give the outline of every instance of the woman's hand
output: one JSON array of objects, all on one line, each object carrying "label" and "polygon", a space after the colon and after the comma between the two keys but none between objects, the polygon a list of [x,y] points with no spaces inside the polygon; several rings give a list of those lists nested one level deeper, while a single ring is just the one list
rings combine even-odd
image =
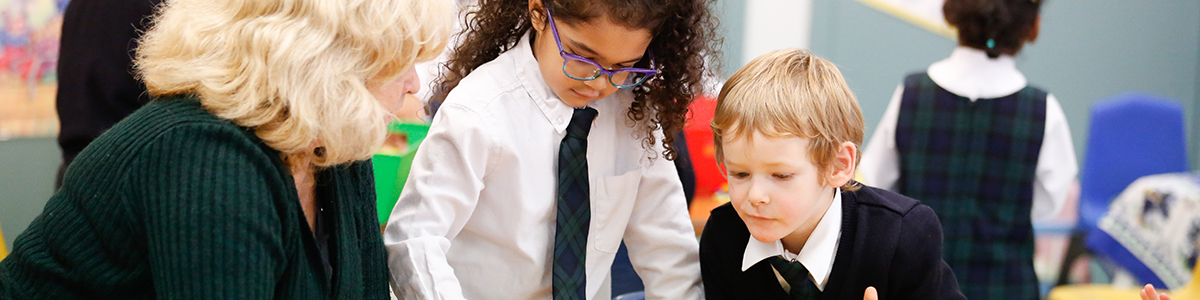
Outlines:
[{"label": "woman's hand", "polygon": [[[878,300],[878,297],[876,289],[872,286],[868,286],[870,287],[867,287],[864,293],[864,300]],[[1147,299],[1143,295],[1143,300]],[[1163,299],[1165,300],[1169,300],[1169,298],[1167,299]]]},{"label": "woman's hand", "polygon": [[1152,284],[1147,284],[1144,288],[1140,293],[1141,300],[1170,300],[1171,298],[1165,293],[1158,293],[1155,289]]}]

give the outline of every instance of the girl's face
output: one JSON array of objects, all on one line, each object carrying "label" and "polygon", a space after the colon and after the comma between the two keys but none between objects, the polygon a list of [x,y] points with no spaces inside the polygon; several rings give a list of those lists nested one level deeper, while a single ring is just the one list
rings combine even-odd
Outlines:
[{"label": "girl's face", "polygon": [[725,138],[722,142],[724,157],[723,164],[726,168],[730,197],[733,206],[753,237],[762,242],[773,242],[784,238],[785,248],[796,241],[801,246],[816,226],[833,200],[834,185],[820,183],[822,175],[811,161],[808,151],[809,139],[797,137],[770,138],[756,131],[751,137],[738,139]]},{"label": "girl's face", "polygon": [[[555,26],[562,44],[562,50],[591,60],[610,70],[631,67],[643,58],[652,38],[650,29],[632,29],[612,22],[606,17],[598,17],[587,21],[570,24],[556,20]],[[538,3],[540,13],[533,16],[534,26],[537,34],[532,46],[543,77],[554,93],[566,104],[573,107],[581,107],[616,92],[618,88],[610,84],[608,77],[604,75],[589,81],[579,81],[566,76],[563,70],[564,59],[561,57],[545,12]]]}]

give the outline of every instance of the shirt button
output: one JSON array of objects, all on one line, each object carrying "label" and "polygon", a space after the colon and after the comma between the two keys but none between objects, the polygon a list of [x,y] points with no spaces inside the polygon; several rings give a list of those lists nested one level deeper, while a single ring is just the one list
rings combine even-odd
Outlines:
[{"label": "shirt button", "polygon": [[563,118],[562,117],[558,117],[556,120],[556,123],[561,123],[563,122]]}]

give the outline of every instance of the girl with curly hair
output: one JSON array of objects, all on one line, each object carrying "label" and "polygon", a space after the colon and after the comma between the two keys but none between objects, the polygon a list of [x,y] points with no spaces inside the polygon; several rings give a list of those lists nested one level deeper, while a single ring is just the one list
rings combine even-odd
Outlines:
[{"label": "girl with curly hair", "polygon": [[715,23],[707,0],[485,0],[470,14],[459,46],[453,51],[432,100],[443,101],[417,154],[409,178],[384,232],[394,289],[404,299],[609,299],[610,266],[623,239],[627,245],[633,265],[645,283],[648,299],[699,299],[702,293],[697,246],[678,176],[670,160],[676,156],[672,141],[685,122],[687,106],[700,91],[707,56],[716,55]]}]

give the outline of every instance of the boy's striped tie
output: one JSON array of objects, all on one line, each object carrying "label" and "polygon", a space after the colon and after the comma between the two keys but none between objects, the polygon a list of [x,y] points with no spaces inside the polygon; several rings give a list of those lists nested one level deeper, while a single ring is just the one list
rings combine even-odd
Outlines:
[{"label": "boy's striped tie", "polygon": [[820,292],[816,285],[809,277],[809,271],[799,262],[790,262],[778,256],[774,256],[767,259],[770,264],[775,268],[790,286],[790,295],[792,300],[807,300],[816,299]]}]

